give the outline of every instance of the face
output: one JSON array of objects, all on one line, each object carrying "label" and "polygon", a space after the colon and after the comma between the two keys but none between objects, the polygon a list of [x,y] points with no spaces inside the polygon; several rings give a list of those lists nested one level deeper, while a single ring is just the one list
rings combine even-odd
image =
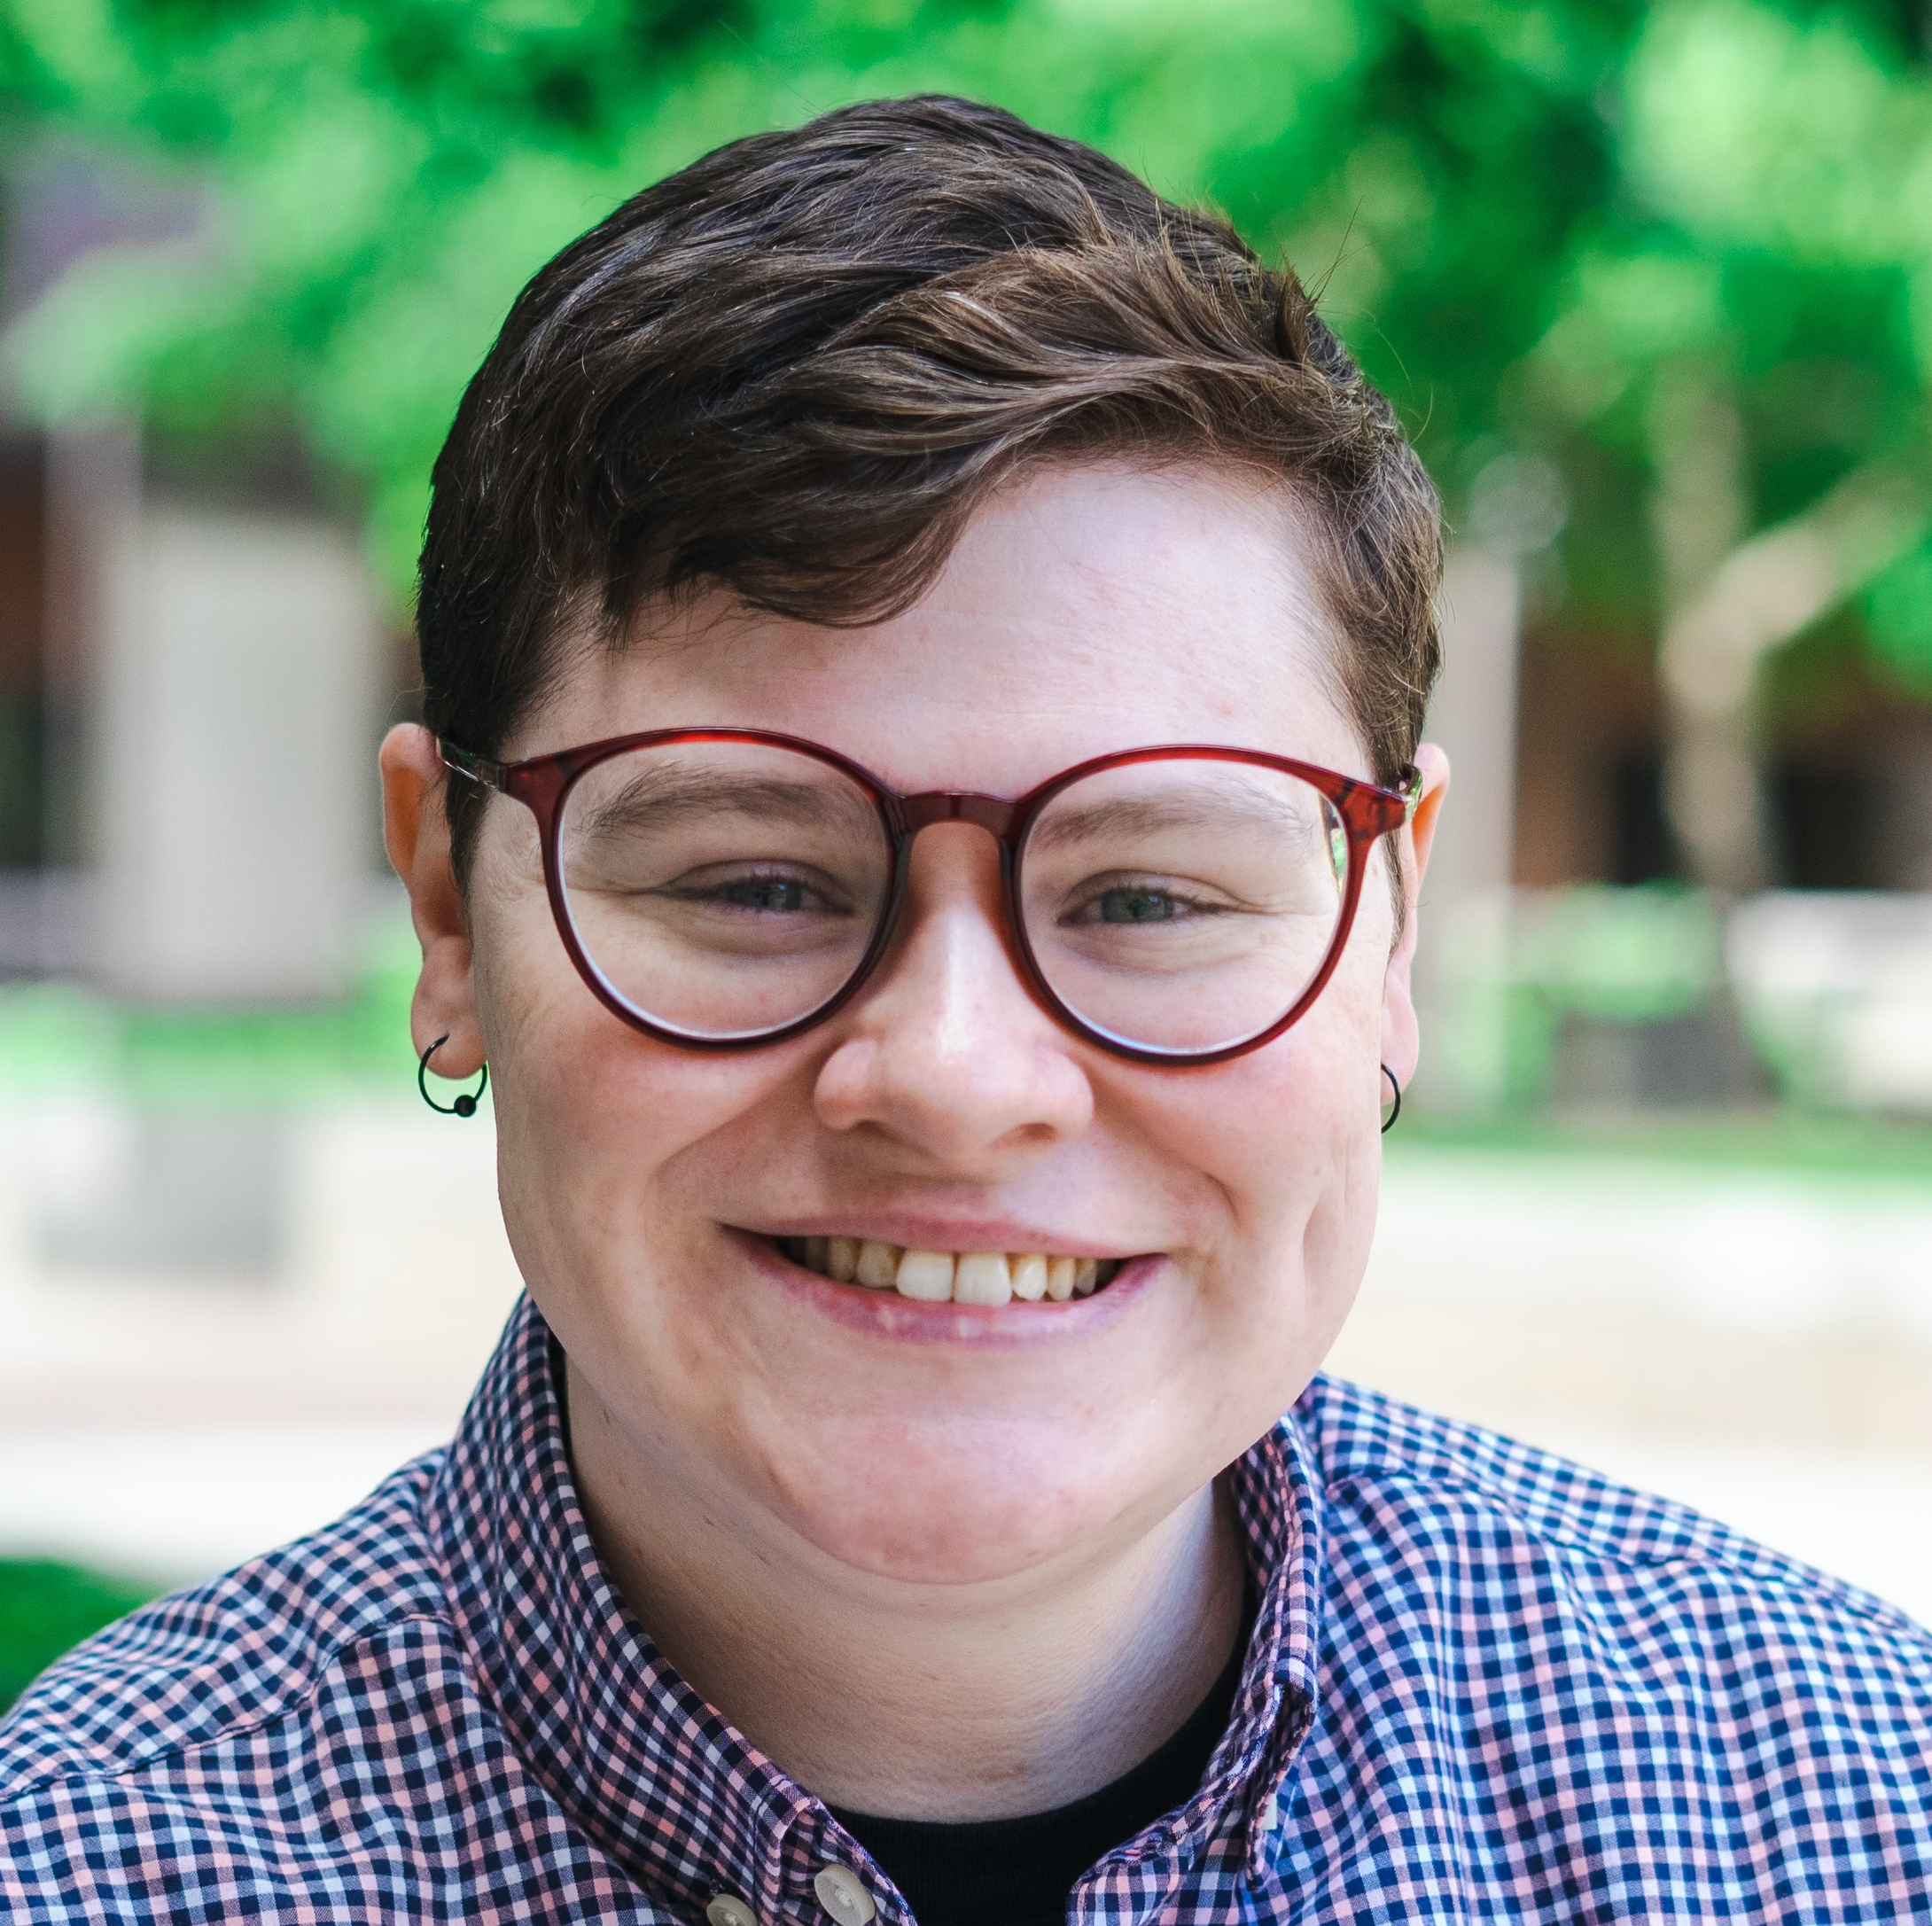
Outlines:
[{"label": "face", "polygon": [[[1209,1067],[1156,1067],[1120,1060],[1067,1032],[1028,994],[1004,943],[998,846],[981,829],[945,823],[918,837],[896,946],[858,997],[814,1032],[741,1054],[701,1054],[643,1037],[612,1018],[577,977],[552,924],[531,814],[493,796],[476,850],[467,924],[427,944],[417,1045],[450,1032],[439,1068],[489,1059],[506,1225],[534,1297],[645,1476],[858,1573],[943,1585],[1005,1578],[1103,1553],[1154,1528],[1268,1428],[1306,1384],[1340,1327],[1365,1266],[1375,1210],[1383,1063],[1406,1082],[1415,1052],[1407,969],[1380,847],[1336,976],[1299,1024],[1254,1053]],[[905,793],[947,789],[1017,798],[1070,765],[1122,748],[1188,740],[1261,749],[1367,777],[1367,749],[1336,696],[1328,638],[1287,500],[1216,476],[1092,468],[1036,473],[980,513],[929,594],[908,613],[862,630],[830,630],[702,603],[613,652],[577,658],[506,760],[642,729],[722,725],[781,731],[829,745]],[[917,1252],[1100,1260],[1102,1289],[1065,1300],[939,1304],[823,1275],[798,1260],[814,1238]]]}]

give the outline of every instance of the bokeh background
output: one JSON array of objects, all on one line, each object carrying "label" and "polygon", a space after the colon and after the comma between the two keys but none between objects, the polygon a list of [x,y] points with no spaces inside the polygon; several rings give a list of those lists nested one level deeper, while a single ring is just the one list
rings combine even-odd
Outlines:
[{"label": "bokeh background", "polygon": [[1450,667],[1431,721],[1459,772],[1423,924],[1429,1061],[1390,1150],[1383,1222],[1361,1309],[1335,1366],[1690,1500],[1932,1617],[1932,9],[1908,0],[0,0],[0,1701],[66,1641],[129,1602],[316,1525],[449,1428],[517,1287],[494,1207],[490,1123],[436,1120],[417,1104],[405,1019],[412,944],[377,837],[372,752],[385,723],[411,713],[410,580],[430,467],[460,391],[525,277],[625,195],[721,141],[884,92],[969,92],[1094,143],[1292,261],[1401,412],[1445,494],[1453,539],[1443,605]]}]

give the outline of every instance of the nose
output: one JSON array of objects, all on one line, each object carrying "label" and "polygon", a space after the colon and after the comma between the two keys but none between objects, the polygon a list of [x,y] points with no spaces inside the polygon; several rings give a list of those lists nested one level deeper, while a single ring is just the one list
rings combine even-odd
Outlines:
[{"label": "nose", "polygon": [[901,932],[892,955],[861,999],[840,1018],[841,1038],[821,1068],[814,1095],[819,1116],[832,1129],[873,1128],[908,1148],[932,1168],[965,1178],[992,1175],[992,1166],[1079,1135],[1092,1119],[1094,1097],[1087,1075],[1069,1048],[1071,1040],[1031,996],[1005,941],[998,846],[982,830],[948,823],[924,830],[915,846]]}]

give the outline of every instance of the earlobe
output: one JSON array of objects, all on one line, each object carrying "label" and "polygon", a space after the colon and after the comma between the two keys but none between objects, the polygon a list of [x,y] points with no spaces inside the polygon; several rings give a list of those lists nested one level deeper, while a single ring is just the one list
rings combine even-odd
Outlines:
[{"label": "earlobe", "polygon": [[436,1072],[448,1076],[469,1077],[483,1065],[485,1054],[474,991],[473,955],[465,902],[455,873],[442,798],[446,773],[433,737],[420,726],[405,724],[390,730],[380,752],[386,845],[391,862],[408,892],[423,962],[412,1002],[411,1029],[417,1056],[440,1036],[448,1039],[437,1054]]}]

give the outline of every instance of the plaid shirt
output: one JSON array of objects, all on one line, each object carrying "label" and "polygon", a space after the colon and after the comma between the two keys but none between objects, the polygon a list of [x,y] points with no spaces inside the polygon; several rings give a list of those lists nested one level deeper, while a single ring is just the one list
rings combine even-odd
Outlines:
[{"label": "plaid shirt", "polygon": [[[1291,1413],[1232,1473],[1261,1606],[1232,1719],[1197,1795],[1088,1871],[1069,1910],[1077,1922],[1747,1920],[1827,1922],[1932,1917],[1932,1635],[1889,1608],[1687,1512],[1503,1439],[1320,1378]],[[670,1670],[612,1587],[574,1500],[545,1328],[527,1305],[517,1314],[452,1446],[406,1467],[337,1526],[123,1620],[51,1670],[0,1729],[0,1917],[25,1922],[699,1922],[720,1894],[736,1895],[761,1925],[824,1926],[814,1877],[837,1863],[862,1882],[884,1926],[907,1926],[904,1901],[822,1804],[759,1754]]]}]

